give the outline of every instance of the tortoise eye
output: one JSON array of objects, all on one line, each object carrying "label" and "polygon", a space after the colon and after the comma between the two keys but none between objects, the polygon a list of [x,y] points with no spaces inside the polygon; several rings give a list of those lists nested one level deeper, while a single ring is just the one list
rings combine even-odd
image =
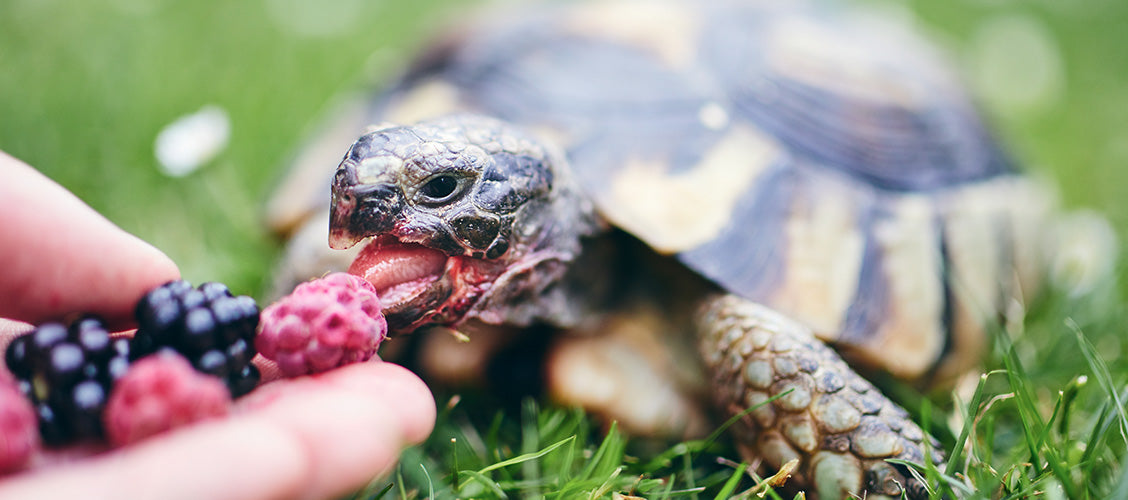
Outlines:
[{"label": "tortoise eye", "polygon": [[455,193],[460,183],[458,178],[452,175],[439,175],[429,180],[421,187],[420,192],[428,202],[441,202],[445,201]]}]

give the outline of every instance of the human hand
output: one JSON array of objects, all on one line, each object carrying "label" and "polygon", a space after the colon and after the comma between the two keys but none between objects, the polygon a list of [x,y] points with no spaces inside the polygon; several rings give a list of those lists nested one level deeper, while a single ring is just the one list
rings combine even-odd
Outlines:
[{"label": "human hand", "polygon": [[[200,423],[115,450],[93,455],[89,448],[44,452],[27,471],[0,478],[0,498],[199,498],[240,500],[288,498],[329,498],[355,490],[394,465],[402,447],[422,441],[431,431],[435,417],[434,401],[427,387],[409,371],[390,363],[372,362],[348,366],[322,375],[271,383],[240,399],[230,417]],[[113,225],[64,189],[21,162],[0,151],[0,215],[0,270],[0,319],[0,338],[0,349],[16,335],[31,330],[31,324],[75,312],[95,312],[117,327],[128,327],[133,306],[149,289],[180,276],[176,266],[161,252]]]}]

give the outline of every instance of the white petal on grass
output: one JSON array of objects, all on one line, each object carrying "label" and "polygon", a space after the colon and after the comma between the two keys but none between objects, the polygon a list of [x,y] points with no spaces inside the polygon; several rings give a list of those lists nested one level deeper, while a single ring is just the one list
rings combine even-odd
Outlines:
[{"label": "white petal on grass", "polygon": [[320,38],[336,36],[355,31],[359,26],[366,4],[364,0],[323,0],[315,2],[304,0],[265,0],[266,10],[276,25],[290,33],[309,38]]},{"label": "white petal on grass", "polygon": [[1036,112],[1060,99],[1064,91],[1063,64],[1058,46],[1053,35],[1043,22],[1031,16],[1019,14],[1006,14],[987,20],[977,27],[969,45],[972,76],[980,94],[994,106],[998,106],[1008,112]]},{"label": "white petal on grass", "polygon": [[1050,263],[1050,280],[1055,287],[1073,297],[1083,296],[1103,286],[1114,284],[1117,259],[1120,253],[1118,240],[1114,229],[1105,217],[1093,211],[1081,209],[1061,215],[1046,236],[1053,251]]},{"label": "white petal on grass", "polygon": [[189,174],[217,156],[227,146],[230,135],[230,121],[226,112],[218,106],[207,106],[196,112],[178,118],[161,130],[155,140],[155,154],[162,172],[173,177],[181,177]]}]

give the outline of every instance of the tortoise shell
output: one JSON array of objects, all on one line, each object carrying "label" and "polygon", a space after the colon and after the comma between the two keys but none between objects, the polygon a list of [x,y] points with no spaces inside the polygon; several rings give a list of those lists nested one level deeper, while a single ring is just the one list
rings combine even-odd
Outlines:
[{"label": "tortoise shell", "polygon": [[727,290],[796,318],[852,357],[908,378],[958,371],[978,358],[984,344],[984,322],[998,315],[1011,298],[1029,292],[1038,282],[1035,233],[1050,199],[1038,184],[1022,176],[989,133],[968,97],[939,56],[905,28],[873,16],[819,10],[789,2],[691,4],[642,2],[593,4],[533,12],[517,19],[493,20],[471,27],[433,48],[390,91],[380,96],[363,122],[409,123],[461,110],[485,114],[520,125],[564,151],[576,176],[606,219]]}]

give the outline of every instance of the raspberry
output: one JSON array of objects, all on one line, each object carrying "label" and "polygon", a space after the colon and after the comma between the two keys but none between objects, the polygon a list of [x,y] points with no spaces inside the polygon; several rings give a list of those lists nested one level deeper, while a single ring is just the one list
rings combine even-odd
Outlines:
[{"label": "raspberry", "polygon": [[130,345],[128,339],[112,339],[101,320],[91,315],[79,319],[68,326],[55,322],[44,323],[31,332],[13,340],[4,355],[10,370],[16,377],[19,390],[31,401],[38,419],[40,434],[45,444],[54,446],[102,436],[101,415],[109,389],[129,368]]},{"label": "raspberry", "polygon": [[182,356],[167,351],[137,361],[129,371],[115,385],[105,409],[104,420],[107,438],[114,446],[122,446],[136,442],[156,434],[180,427],[205,419],[224,416],[228,413],[231,403],[229,391],[219,379],[197,372]]},{"label": "raspberry", "polygon": [[187,281],[178,280],[166,284],[151,291],[138,303],[135,312],[139,327],[133,341],[134,360],[165,348],[170,348],[187,358],[197,370],[223,379],[234,398],[251,391],[258,383],[260,375],[250,360],[255,356],[254,344],[255,331],[259,321],[259,310],[254,300],[247,296],[233,296],[225,285],[214,282],[205,283],[194,289]]},{"label": "raspberry", "polygon": [[267,358],[275,361],[283,374],[290,377],[326,371],[347,364],[370,359],[386,336],[387,324],[381,312],[375,289],[366,280],[344,273],[334,273],[324,278],[304,283],[295,288],[293,293],[263,310],[260,332],[256,339],[256,348]]},{"label": "raspberry", "polygon": [[0,382],[0,472],[6,472],[16,470],[26,464],[38,445],[37,419],[32,405],[10,381]]}]

